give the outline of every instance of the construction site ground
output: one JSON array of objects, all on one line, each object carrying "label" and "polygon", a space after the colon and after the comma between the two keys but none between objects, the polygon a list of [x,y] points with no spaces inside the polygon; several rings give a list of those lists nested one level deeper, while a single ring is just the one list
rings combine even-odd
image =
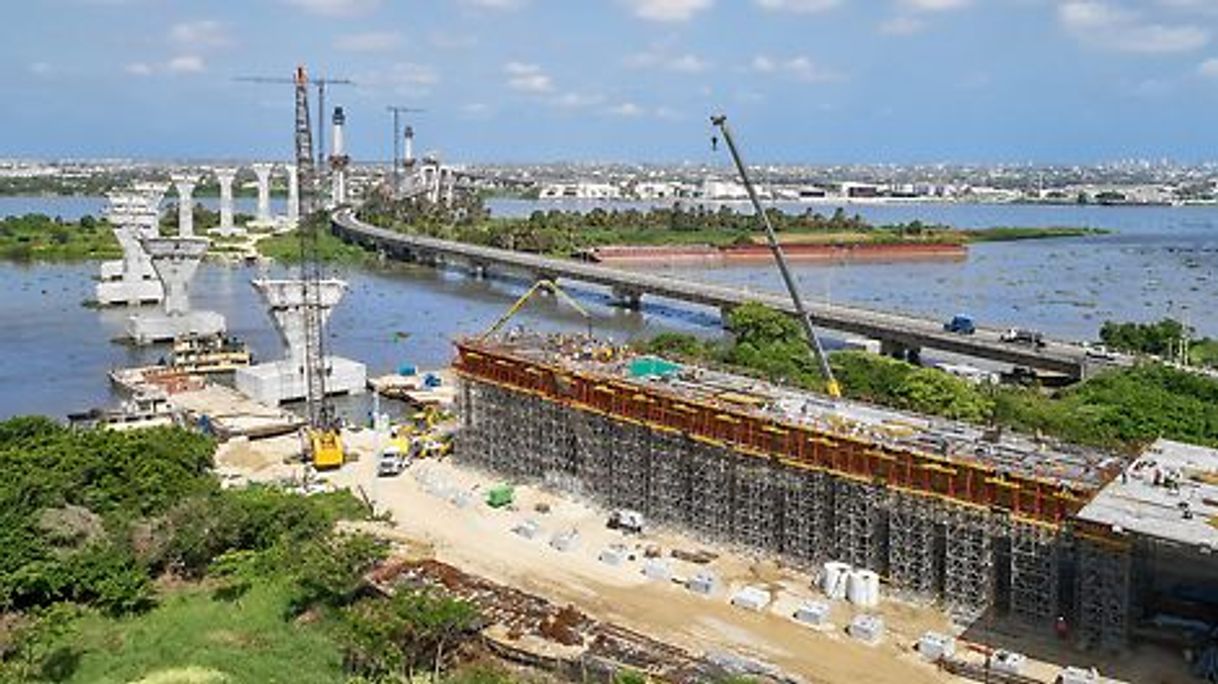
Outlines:
[{"label": "construction site ground", "polygon": [[[796,607],[807,600],[824,600],[812,574],[737,550],[718,548],[669,530],[648,530],[644,536],[627,536],[606,526],[607,513],[575,495],[517,483],[513,505],[496,510],[486,505],[486,492],[504,480],[448,461],[417,461],[397,478],[377,478],[375,453],[388,440],[364,429],[345,433],[344,442],[354,462],[321,476],[333,486],[351,488],[376,502],[377,511],[391,513],[393,523],[373,526],[375,533],[408,546],[416,557],[431,558],[474,575],[533,594],[561,606],[571,604],[595,620],[624,627],[694,654],[728,654],[767,664],[802,681],[861,684],[913,684],[964,681],[922,661],[913,646],[926,630],[960,634],[940,610],[883,596],[878,608],[865,611],[883,617],[886,633],[877,645],[868,645],[851,638],[844,629],[858,611],[846,601],[832,601],[831,627],[814,628],[791,619]],[[1181,684],[1194,681],[1180,653],[1143,644],[1117,654],[1077,650],[1048,631],[1007,632],[976,649],[961,641],[956,656],[983,663],[982,647],[1006,648],[1030,655],[1023,674],[1042,683],[1054,682],[1063,666],[1096,667],[1106,681],[1139,684]],[[217,452],[217,469],[225,480],[263,482],[299,478],[304,467],[288,462],[300,447],[295,435],[258,440],[232,439]],[[730,605],[730,597],[744,586],[764,587],[775,600],[758,613]],[[642,571],[649,546],[672,568],[671,580],[650,580]],[[704,569],[713,572],[718,584],[710,595],[694,594],[681,583]],[[627,546],[627,558],[617,567],[599,561],[600,552],[616,544]],[[555,535],[572,531],[579,535],[572,548],[562,552],[549,544]],[[704,565],[672,557],[674,549],[688,555],[707,552],[715,558]],[[529,520],[541,530],[531,540],[513,531]],[[967,636],[985,633],[974,624]]]}]

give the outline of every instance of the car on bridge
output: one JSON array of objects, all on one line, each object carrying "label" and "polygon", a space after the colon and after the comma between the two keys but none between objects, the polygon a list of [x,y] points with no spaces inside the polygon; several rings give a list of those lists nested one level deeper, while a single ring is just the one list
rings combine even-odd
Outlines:
[{"label": "car on bridge", "polygon": [[963,335],[973,335],[976,331],[976,327],[972,318],[966,315],[958,314],[948,321],[944,323],[943,328],[945,332],[955,333]]},{"label": "car on bridge", "polygon": [[1027,345],[1042,348],[1046,346],[1042,332],[1025,329],[1010,328],[999,337],[1002,342]]}]

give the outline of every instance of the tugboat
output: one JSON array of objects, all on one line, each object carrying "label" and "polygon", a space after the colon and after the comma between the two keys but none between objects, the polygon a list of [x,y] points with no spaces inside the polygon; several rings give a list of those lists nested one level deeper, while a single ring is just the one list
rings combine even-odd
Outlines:
[{"label": "tugboat", "polygon": [[226,373],[235,371],[237,368],[249,366],[252,362],[252,355],[245,344],[236,338],[223,335],[215,335],[203,336],[194,335],[177,338],[175,341],[169,365],[176,370],[192,374]]}]

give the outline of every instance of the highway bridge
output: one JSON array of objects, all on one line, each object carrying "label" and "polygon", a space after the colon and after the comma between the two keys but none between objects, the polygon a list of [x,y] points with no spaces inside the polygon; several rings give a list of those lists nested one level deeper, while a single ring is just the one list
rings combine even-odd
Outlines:
[{"label": "highway bridge", "polygon": [[[400,233],[361,222],[348,207],[332,214],[332,229],[339,238],[378,251],[391,258],[437,263],[458,262],[482,273],[494,270],[521,274],[531,278],[548,278],[575,281],[607,287],[622,305],[636,308],[644,295],[718,308],[722,313],[752,300],[785,312],[795,313],[789,297],[776,293],[739,289],[587,263]],[[972,336],[944,331],[942,322],[908,315],[874,311],[851,306],[809,303],[816,326],[879,340],[885,353],[914,357],[924,348],[1082,378],[1095,363],[1080,345],[1049,340],[1041,347],[1000,341],[1001,330],[978,327]]]}]

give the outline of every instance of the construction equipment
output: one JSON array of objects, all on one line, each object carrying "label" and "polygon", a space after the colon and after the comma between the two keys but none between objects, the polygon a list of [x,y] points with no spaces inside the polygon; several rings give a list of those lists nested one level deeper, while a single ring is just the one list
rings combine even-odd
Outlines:
[{"label": "construction equipment", "polygon": [[393,192],[400,192],[402,179],[402,167],[404,163],[401,152],[400,121],[400,115],[407,113],[417,113],[424,112],[424,109],[392,105],[387,106],[387,110],[392,113],[393,127],[392,135],[393,143]]},{"label": "construction equipment", "polygon": [[[298,78],[304,76],[306,83],[316,87],[318,96],[317,114],[318,128],[318,143],[316,163],[318,168],[325,169],[324,123],[325,119],[325,92],[328,85],[355,85],[354,81],[345,78],[307,77],[303,67],[298,67],[296,76],[292,78],[256,76],[240,76],[233,80],[244,82],[298,85]],[[301,140],[297,137],[298,145]],[[299,122],[299,114],[297,120]]]},{"label": "construction equipment", "polygon": [[[295,159],[298,171],[301,219],[298,230],[300,241],[300,286],[302,290],[305,346],[305,361],[303,370],[306,386],[307,424],[302,434],[302,449],[305,459],[319,470],[343,466],[345,456],[337,420],[326,393],[326,360],[322,318],[324,310],[322,299],[322,263],[319,252],[318,220],[313,215],[318,193],[317,167],[325,168],[324,160],[314,161],[308,94],[309,85],[318,86],[319,98],[323,98],[326,84],[350,84],[346,79],[310,78],[303,66],[298,66],[292,79],[243,77],[238,80],[266,83],[293,83],[295,93]],[[324,128],[324,101],[319,101],[318,120],[319,137]]]},{"label": "construction equipment", "polygon": [[[711,117],[711,123],[719,129],[728,148],[741,180],[753,206],[756,216],[766,233],[768,244],[774,256],[807,338],[810,350],[818,364],[826,383],[825,388],[827,394],[836,399],[841,397],[841,388],[834,376],[822,344],[816,332],[811,315],[805,306],[789,268],[785,255],[767,214],[761,204],[727,123],[726,115],[716,115]],[[712,138],[712,145],[717,149],[717,139]]]},{"label": "construction equipment", "polygon": [[587,322],[589,329],[589,336],[591,336],[591,315],[577,301],[562,290],[555,281],[548,279],[540,279],[532,286],[489,328],[481,336],[482,340],[491,337],[510,321],[537,292],[544,289],[563,299],[581,314]]}]

